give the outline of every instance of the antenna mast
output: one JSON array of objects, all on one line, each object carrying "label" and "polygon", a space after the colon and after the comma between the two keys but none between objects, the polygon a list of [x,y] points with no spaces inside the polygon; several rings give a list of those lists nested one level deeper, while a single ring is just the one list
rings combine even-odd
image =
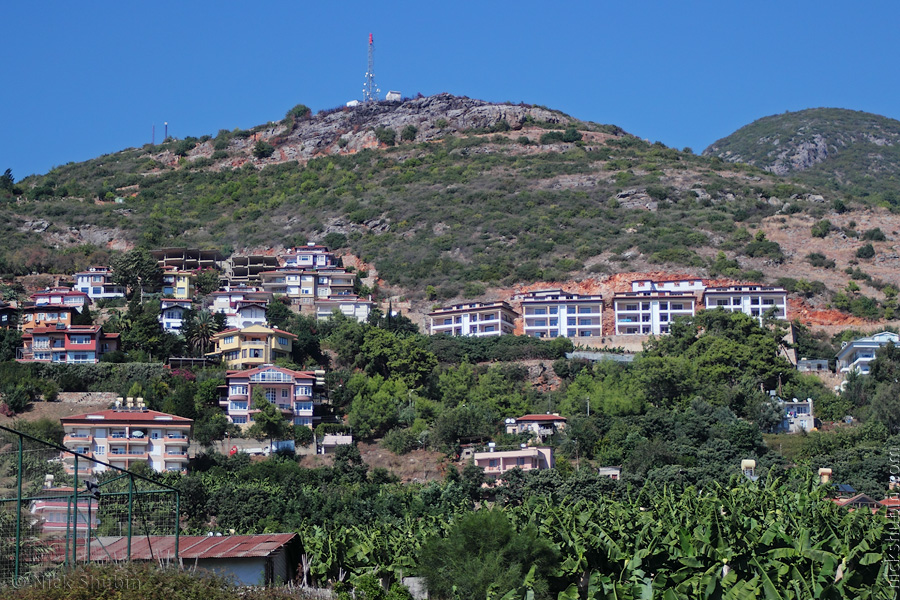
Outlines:
[{"label": "antenna mast", "polygon": [[363,102],[372,102],[377,101],[377,95],[380,91],[376,85],[374,77],[374,47],[373,36],[370,32],[369,36],[368,51],[368,66],[363,91]]}]

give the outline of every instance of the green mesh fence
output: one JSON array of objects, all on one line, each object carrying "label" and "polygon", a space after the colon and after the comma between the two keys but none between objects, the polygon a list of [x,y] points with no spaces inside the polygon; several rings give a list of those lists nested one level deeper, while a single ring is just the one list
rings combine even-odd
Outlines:
[{"label": "green mesh fence", "polygon": [[89,561],[131,560],[133,546],[138,545],[154,559],[178,561],[180,505],[177,490],[146,477],[111,465],[105,462],[0,426],[0,587],[23,585],[30,581],[54,577],[64,569]]}]

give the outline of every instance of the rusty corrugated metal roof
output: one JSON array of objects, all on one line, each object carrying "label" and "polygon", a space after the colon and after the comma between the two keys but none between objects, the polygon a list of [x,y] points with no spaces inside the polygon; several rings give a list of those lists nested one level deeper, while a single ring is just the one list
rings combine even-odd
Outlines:
[{"label": "rusty corrugated metal roof", "polygon": [[[277,551],[298,536],[294,533],[280,534],[233,535],[220,537],[212,536],[181,536],[179,540],[179,558],[184,559],[210,559],[266,557]],[[145,560],[171,558],[175,558],[175,536],[133,536],[131,544],[131,560]],[[128,560],[127,537],[121,536],[100,537],[92,543],[91,557],[94,561],[117,560]]]}]

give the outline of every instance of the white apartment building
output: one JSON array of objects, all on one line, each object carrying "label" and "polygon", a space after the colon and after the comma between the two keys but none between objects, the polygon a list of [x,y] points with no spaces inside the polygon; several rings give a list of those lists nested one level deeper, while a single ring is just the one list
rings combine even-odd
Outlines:
[{"label": "white apartment building", "polygon": [[843,343],[841,349],[837,355],[837,371],[844,374],[855,371],[861,374],[869,374],[871,364],[875,359],[876,353],[879,348],[888,344],[900,345],[900,335],[885,331],[866,337]]},{"label": "white apartment building", "polygon": [[315,304],[316,316],[317,320],[327,320],[331,318],[335,310],[339,311],[343,315],[362,323],[367,322],[374,303],[369,299],[363,299],[354,294],[332,296],[324,299],[316,299]]},{"label": "white apartment building", "polygon": [[173,332],[180,333],[184,320],[184,312],[191,308],[192,302],[190,299],[184,299],[164,298],[160,300],[160,313],[159,320],[164,330]]},{"label": "white apartment building", "polygon": [[690,291],[679,292],[671,291],[634,291],[615,295],[613,301],[616,335],[660,335],[668,333],[670,325],[676,318],[695,315],[698,298]]},{"label": "white apartment building", "polygon": [[115,284],[112,280],[112,271],[108,267],[94,266],[85,271],[79,272],[74,275],[76,282],[75,289],[86,294],[93,300],[104,298],[125,298],[125,287],[121,285]]},{"label": "white apartment building", "polygon": [[583,337],[602,337],[602,321],[603,301],[601,295],[581,295],[556,289],[530,292],[520,297],[524,321],[524,334],[531,337],[545,338],[566,337],[570,338]]},{"label": "white apartment building", "polygon": [[787,319],[787,292],[783,288],[750,284],[752,285],[738,285],[723,287],[708,287],[704,293],[704,308],[709,309],[721,308],[731,312],[740,312],[757,318],[761,325],[765,315],[771,310],[774,317],[778,319]]},{"label": "white apartment building", "polygon": [[318,269],[335,267],[337,263],[333,252],[330,252],[326,246],[318,245],[313,242],[307,242],[307,246],[295,247],[290,249],[284,254],[279,257],[285,267],[305,269]]},{"label": "white apartment building", "polygon": [[497,336],[514,333],[514,322],[518,315],[507,302],[503,301],[489,303],[478,302],[459,304],[439,309],[428,314],[430,321],[430,326],[429,330],[431,334],[447,334],[453,336],[473,336],[482,337]]},{"label": "white apartment building", "polygon": [[[59,419],[65,431],[63,443],[67,448],[117,467],[127,469],[139,462],[147,463],[154,471],[182,471],[187,467],[192,420],[181,417],[147,409],[140,398],[134,400],[129,397],[125,403],[119,398],[116,408]],[[97,473],[107,470],[106,466],[85,460],[78,463],[78,474]],[[74,458],[66,454],[63,459],[64,466],[69,475],[75,472]]]}]

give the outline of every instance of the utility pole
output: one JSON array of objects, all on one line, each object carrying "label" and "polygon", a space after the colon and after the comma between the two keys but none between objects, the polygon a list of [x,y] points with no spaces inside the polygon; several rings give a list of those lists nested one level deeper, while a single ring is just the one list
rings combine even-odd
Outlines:
[{"label": "utility pole", "polygon": [[370,32],[368,46],[368,64],[363,91],[363,102],[374,102],[378,100],[377,95],[381,90],[376,87],[374,72],[374,49],[373,34]]}]

